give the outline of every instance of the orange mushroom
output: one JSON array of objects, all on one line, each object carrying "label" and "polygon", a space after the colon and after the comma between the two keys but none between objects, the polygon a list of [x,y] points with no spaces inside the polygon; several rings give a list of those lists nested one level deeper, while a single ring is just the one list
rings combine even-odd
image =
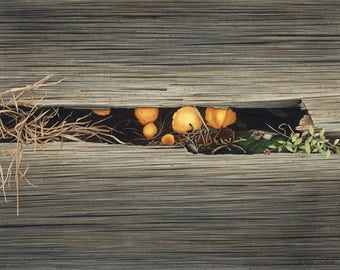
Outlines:
[{"label": "orange mushroom", "polygon": [[106,116],[110,114],[111,112],[111,110],[109,109],[92,109],[92,112],[97,115],[104,116]]},{"label": "orange mushroom", "polygon": [[196,108],[190,106],[186,106],[179,109],[174,113],[172,120],[172,127],[174,131],[184,134],[185,133],[192,130],[197,130],[201,128],[202,124],[201,118],[199,116]]},{"label": "orange mushroom", "polygon": [[163,144],[168,145],[174,145],[175,141],[174,135],[169,133],[167,135],[166,133],[163,137],[162,135],[161,141]]},{"label": "orange mushroom", "polygon": [[153,123],[149,123],[145,125],[143,129],[143,135],[147,138],[149,139],[154,137],[157,133],[158,131],[157,126]]},{"label": "orange mushroom", "polygon": [[211,107],[208,107],[205,112],[205,119],[207,123],[207,125],[216,129],[224,128],[233,124],[236,122],[236,114],[231,108],[225,109],[219,109]]},{"label": "orange mushroom", "polygon": [[153,122],[158,118],[159,112],[159,108],[155,108],[151,107],[149,108],[143,107],[145,108],[141,107],[139,108],[135,108],[134,111],[135,116],[139,123],[144,126],[145,125]]}]

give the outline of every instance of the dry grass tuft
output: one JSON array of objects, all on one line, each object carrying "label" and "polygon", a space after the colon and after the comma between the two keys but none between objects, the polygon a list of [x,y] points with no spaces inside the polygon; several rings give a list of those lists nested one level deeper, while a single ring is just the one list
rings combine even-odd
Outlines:
[{"label": "dry grass tuft", "polygon": [[58,108],[42,108],[36,105],[38,100],[40,102],[45,98],[33,99],[31,92],[39,88],[59,84],[62,80],[48,83],[47,81],[51,79],[53,75],[49,75],[41,80],[33,84],[18,88],[13,88],[0,94],[0,140],[7,141],[15,141],[14,149],[5,151],[1,153],[9,162],[5,169],[0,162],[0,171],[1,189],[7,202],[6,193],[6,188],[10,188],[10,179],[14,176],[16,186],[17,210],[17,215],[19,215],[19,187],[22,180],[29,182],[26,177],[28,168],[22,169],[23,151],[27,145],[34,145],[35,149],[43,147],[46,143],[58,141],[62,143],[64,140],[74,141],[83,141],[95,136],[100,141],[108,142],[114,139],[119,143],[123,143],[111,134],[113,130],[106,126],[101,126],[100,122],[94,123],[90,123],[90,121],[86,121],[87,116],[80,118],[73,122],[68,122],[67,118],[62,121],[56,121],[51,126],[52,119],[58,118]]}]

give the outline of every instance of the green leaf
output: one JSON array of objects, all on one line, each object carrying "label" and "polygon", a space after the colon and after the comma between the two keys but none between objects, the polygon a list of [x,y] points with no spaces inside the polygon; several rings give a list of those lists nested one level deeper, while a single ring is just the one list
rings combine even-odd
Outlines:
[{"label": "green leaf", "polygon": [[281,140],[277,142],[280,144],[285,144],[286,142],[287,141],[283,141]]},{"label": "green leaf", "polygon": [[337,145],[340,141],[340,139],[336,139],[333,144],[333,145]]},{"label": "green leaf", "polygon": [[299,149],[304,150],[306,149],[305,145],[301,145],[303,146],[299,146]]},{"label": "green leaf", "polygon": [[294,153],[295,152],[291,145],[286,145],[286,149],[289,151]]},{"label": "green leaf", "polygon": [[269,145],[268,148],[273,149],[277,149],[277,146],[273,145]]},{"label": "green leaf", "polygon": [[303,139],[302,138],[298,138],[295,142],[294,145],[300,145],[302,143]]},{"label": "green leaf", "polygon": [[331,151],[328,149],[326,152],[326,157],[329,158],[331,154]]},{"label": "green leaf", "polygon": [[297,135],[299,134],[293,133],[291,135],[291,139],[293,143],[297,140],[299,136]]},{"label": "green leaf", "polygon": [[301,136],[304,137],[307,135],[308,135],[308,131],[304,131]]},{"label": "green leaf", "polygon": [[316,148],[312,150],[312,153],[316,153],[319,152],[319,149]]},{"label": "green leaf", "polygon": [[283,149],[282,146],[279,146],[278,148],[278,152],[282,152]]},{"label": "green leaf", "polygon": [[314,130],[313,126],[310,126],[309,129],[309,133],[312,135],[314,135]]},{"label": "green leaf", "polygon": [[319,149],[322,145],[323,144],[319,141],[318,140],[316,144]]},{"label": "green leaf", "polygon": [[313,137],[308,137],[306,141],[308,141],[310,143],[313,139]]},{"label": "green leaf", "polygon": [[310,154],[311,153],[311,149],[310,144],[307,139],[304,146],[305,146],[305,149],[306,153]]},{"label": "green leaf", "polygon": [[320,132],[320,137],[321,139],[325,139],[325,131],[323,128]]}]

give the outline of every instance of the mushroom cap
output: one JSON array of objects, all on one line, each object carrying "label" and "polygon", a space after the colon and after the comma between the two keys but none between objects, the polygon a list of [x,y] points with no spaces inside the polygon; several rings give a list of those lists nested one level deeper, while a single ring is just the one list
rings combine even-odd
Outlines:
[{"label": "mushroom cap", "polygon": [[216,129],[224,128],[235,123],[236,121],[236,114],[231,108],[225,109],[217,109],[212,107],[208,107],[205,112],[205,119],[207,123],[207,125]]},{"label": "mushroom cap", "polygon": [[158,118],[159,112],[159,108],[149,107],[138,107],[140,108],[135,108],[134,111],[135,116],[139,123],[144,126],[145,125],[153,122]]},{"label": "mushroom cap", "polygon": [[143,134],[145,137],[149,139],[154,137],[156,135],[158,131],[157,126],[153,123],[150,123],[146,124],[143,128]]},{"label": "mushroom cap", "polygon": [[109,109],[92,109],[92,112],[97,115],[104,116],[106,116],[110,114],[111,112],[111,110]]},{"label": "mushroom cap", "polygon": [[161,142],[166,145],[174,145],[175,141],[174,135],[169,133],[168,133],[164,135],[163,135],[161,139]]},{"label": "mushroom cap", "polygon": [[196,108],[190,106],[186,106],[179,109],[174,113],[172,120],[172,127],[175,132],[182,133],[182,134],[192,130],[197,130],[201,128],[202,124],[201,118],[199,116]]}]

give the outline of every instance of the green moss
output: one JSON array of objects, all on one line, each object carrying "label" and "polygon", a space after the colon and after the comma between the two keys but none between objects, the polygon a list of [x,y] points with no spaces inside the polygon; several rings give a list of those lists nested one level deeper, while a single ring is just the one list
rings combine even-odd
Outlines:
[{"label": "green moss", "polygon": [[[263,154],[264,150],[269,148],[269,145],[277,144],[278,141],[282,140],[286,140],[286,138],[282,136],[278,135],[273,136],[272,139],[268,140],[261,138],[257,140],[251,137],[252,133],[248,132],[249,133],[241,134],[236,136],[236,141],[244,139],[245,140],[235,143],[235,144],[241,147],[245,150],[247,154]],[[233,149],[234,154],[235,153],[239,153],[239,150],[235,149]],[[272,151],[275,152],[277,151]]]}]

